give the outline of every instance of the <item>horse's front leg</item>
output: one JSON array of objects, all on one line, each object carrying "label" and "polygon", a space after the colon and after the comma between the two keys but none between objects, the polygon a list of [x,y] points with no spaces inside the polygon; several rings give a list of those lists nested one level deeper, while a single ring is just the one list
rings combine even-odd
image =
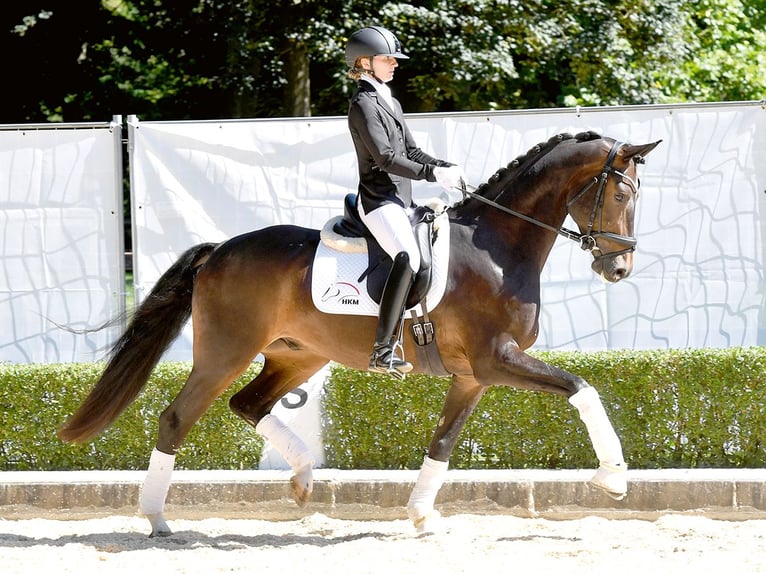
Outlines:
[{"label": "horse's front leg", "polygon": [[430,445],[408,503],[408,515],[419,533],[432,532],[437,529],[439,514],[434,508],[435,499],[445,479],[448,466],[448,461],[463,427],[486,389],[470,377],[454,376],[437,424],[436,430]]},{"label": "horse's front leg", "polygon": [[567,397],[570,403],[576,407],[587,430],[600,465],[590,484],[602,490],[614,499],[621,500],[627,493],[627,466],[624,460],[620,440],[615,432],[596,390],[580,377],[539,360],[525,353],[514,344],[509,343],[499,350],[495,360],[477,361],[476,378],[483,383],[512,386],[516,388],[553,393]]}]

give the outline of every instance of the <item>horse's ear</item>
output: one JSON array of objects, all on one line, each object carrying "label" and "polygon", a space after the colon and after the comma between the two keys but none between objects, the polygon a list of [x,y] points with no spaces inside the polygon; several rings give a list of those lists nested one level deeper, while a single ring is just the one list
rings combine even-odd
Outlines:
[{"label": "horse's ear", "polygon": [[644,157],[656,147],[663,140],[658,140],[658,141],[651,143],[639,145],[627,144],[623,145],[620,149],[618,155],[627,161],[633,157],[636,163],[644,163]]}]

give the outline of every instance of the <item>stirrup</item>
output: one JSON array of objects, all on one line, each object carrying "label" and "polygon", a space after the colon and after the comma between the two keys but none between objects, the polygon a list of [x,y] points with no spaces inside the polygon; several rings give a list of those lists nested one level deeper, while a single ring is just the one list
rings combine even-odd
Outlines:
[{"label": "stirrup", "polygon": [[398,357],[392,345],[376,345],[370,357],[368,370],[374,372],[389,374],[400,379],[404,379],[405,374],[410,372],[413,368],[413,365],[405,360]]}]

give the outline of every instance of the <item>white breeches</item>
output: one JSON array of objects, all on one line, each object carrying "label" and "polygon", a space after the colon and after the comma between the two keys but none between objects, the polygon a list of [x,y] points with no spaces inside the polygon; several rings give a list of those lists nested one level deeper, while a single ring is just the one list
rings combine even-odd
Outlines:
[{"label": "white breeches", "polygon": [[406,210],[397,204],[386,204],[377,208],[366,214],[360,201],[358,205],[358,211],[362,220],[384,250],[393,260],[397,254],[404,251],[408,254],[410,267],[416,274],[420,269],[420,253]]}]

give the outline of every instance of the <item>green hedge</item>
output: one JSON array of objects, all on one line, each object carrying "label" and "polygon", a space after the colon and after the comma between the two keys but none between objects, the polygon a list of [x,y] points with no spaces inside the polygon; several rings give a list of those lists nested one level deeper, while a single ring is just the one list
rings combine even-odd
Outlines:
[{"label": "green hedge", "polygon": [[[634,468],[765,467],[766,457],[766,347],[747,348],[596,352],[533,352],[534,356],[585,378],[596,387],[622,441],[627,461]],[[416,375],[401,383],[386,377],[335,367],[324,398],[325,444],[328,466],[342,468],[418,468],[433,433],[449,381]],[[466,425],[450,462],[451,468],[585,468],[595,465],[595,457],[585,429],[575,409],[562,397],[495,386],[487,391]]]},{"label": "green hedge", "polygon": [[[171,362],[159,364],[140,396],[117,420],[112,427],[87,444],[77,446],[62,442],[56,435],[57,428],[73,413],[90,390],[104,368],[103,364],[0,365],[0,470],[43,470],[146,469],[149,455],[156,441],[158,417],[180,390],[191,369],[191,363]],[[192,430],[177,458],[178,469],[224,469],[257,468],[264,442],[251,427],[228,409],[228,398],[256,375],[260,365],[254,365],[209,410]]]},{"label": "green hedge", "polygon": [[[571,352],[537,352],[531,353],[547,362],[583,376],[597,388],[622,442],[631,468],[766,467],[766,348],[744,348],[655,351]],[[179,391],[191,368],[189,363],[161,363],[137,401],[111,427],[90,444],[75,446],[60,441],[54,432],[77,407],[99,375],[104,364],[50,365],[0,365],[0,470],[115,469],[144,469],[155,441],[158,417]],[[322,397],[327,466],[339,468],[418,468],[432,435],[449,382],[445,379],[412,374],[404,382],[335,365]],[[562,397],[503,388],[489,388],[464,430],[451,461],[451,468],[592,468],[596,462],[587,434],[574,408]],[[177,469],[256,468],[264,445],[252,428],[228,410],[228,398],[257,373],[256,364],[208,411],[193,430],[177,457]]]}]

